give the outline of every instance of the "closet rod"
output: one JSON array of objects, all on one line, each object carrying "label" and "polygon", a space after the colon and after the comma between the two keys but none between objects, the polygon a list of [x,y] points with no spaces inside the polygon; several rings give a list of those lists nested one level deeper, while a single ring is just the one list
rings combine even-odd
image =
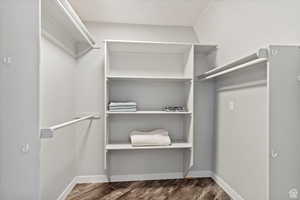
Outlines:
[{"label": "closet rod", "polygon": [[99,119],[101,117],[98,117],[94,115],[87,115],[89,116],[82,117],[69,121],[56,125],[46,128],[42,128],[40,131],[40,137],[43,138],[52,138],[54,136],[54,132],[59,129],[63,128],[82,121],[87,120]]},{"label": "closet rod", "polygon": [[239,59],[232,62],[230,62],[230,63],[220,67],[213,68],[213,69],[208,71],[201,75],[204,76],[202,77],[208,76],[212,74],[217,73],[219,72],[230,68],[233,67],[246,63],[259,58],[259,52],[257,52],[252,54]]},{"label": "closet rod", "polygon": [[260,58],[256,59],[252,61],[239,65],[238,66],[223,70],[224,71],[220,71],[216,73],[214,73],[210,75],[203,78],[198,78],[201,80],[208,80],[219,76],[233,72],[237,70],[245,68],[258,64],[265,62],[269,61],[268,60],[267,58]]},{"label": "closet rod", "polygon": [[268,58],[268,49],[264,48],[261,48],[256,52],[238,59],[231,62],[225,65],[218,67],[216,67],[208,71],[207,71],[200,75],[198,75],[198,80],[207,80],[207,78],[213,75],[221,73],[221,75],[224,71],[229,70],[230,72],[232,68],[237,68],[235,67],[241,66],[248,63],[254,62],[259,59]]}]

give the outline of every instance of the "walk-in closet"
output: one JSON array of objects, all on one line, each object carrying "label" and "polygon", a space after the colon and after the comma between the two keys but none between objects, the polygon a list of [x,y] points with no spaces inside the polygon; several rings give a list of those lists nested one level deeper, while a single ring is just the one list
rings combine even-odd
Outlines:
[{"label": "walk-in closet", "polygon": [[300,142],[298,131],[300,116],[300,48],[299,1],[239,0],[130,0],[126,1],[114,0],[0,0],[0,200],[190,200],[299,200],[300,180],[300,160],[297,153]]}]

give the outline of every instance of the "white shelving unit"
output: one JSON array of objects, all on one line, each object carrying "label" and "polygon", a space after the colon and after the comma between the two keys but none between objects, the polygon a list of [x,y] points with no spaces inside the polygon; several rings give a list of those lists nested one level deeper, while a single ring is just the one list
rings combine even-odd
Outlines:
[{"label": "white shelving unit", "polygon": [[41,9],[42,19],[41,23],[43,36],[45,37],[74,57],[77,58],[84,54],[91,49],[96,48],[96,43],[81,20],[67,0],[42,0],[41,3]]},{"label": "white shelving unit", "polygon": [[[199,53],[208,53],[216,49],[216,46],[184,43],[180,43],[124,41],[118,41],[106,40],[105,45],[105,122],[104,138],[105,144],[104,167],[107,171],[108,179],[110,176],[110,161],[111,151],[130,150],[152,150],[177,149],[183,151],[183,174],[186,175],[189,170],[193,165],[194,137],[194,54]],[[154,129],[156,128],[164,128],[168,130],[172,141],[175,141],[169,146],[156,146],[136,147],[131,145],[129,141],[129,135],[131,130],[148,129]],[[112,112],[108,110],[108,104],[112,101],[136,101],[138,108],[138,112]],[[186,108],[186,112],[166,112],[161,110],[166,105],[180,105]]]}]

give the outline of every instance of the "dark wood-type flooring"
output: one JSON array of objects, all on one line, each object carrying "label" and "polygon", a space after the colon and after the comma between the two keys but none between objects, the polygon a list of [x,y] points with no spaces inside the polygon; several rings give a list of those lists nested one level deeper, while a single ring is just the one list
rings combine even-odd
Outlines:
[{"label": "dark wood-type flooring", "polygon": [[178,179],[170,180],[148,181],[122,182],[106,183],[84,184],[80,184],[76,185],[72,191],[68,196],[66,200],[231,200],[229,196],[210,178],[202,178],[200,179]]}]

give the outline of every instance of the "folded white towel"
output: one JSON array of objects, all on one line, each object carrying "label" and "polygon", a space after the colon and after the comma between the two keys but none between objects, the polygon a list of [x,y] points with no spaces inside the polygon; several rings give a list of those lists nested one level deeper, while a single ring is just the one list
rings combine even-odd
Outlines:
[{"label": "folded white towel", "polygon": [[168,136],[168,131],[164,129],[156,129],[152,130],[136,130],[132,131],[130,135],[164,135]]},{"label": "folded white towel", "polygon": [[163,129],[155,129],[157,130],[147,131],[132,131],[130,137],[132,146],[166,146],[171,145],[171,140],[168,134],[168,131],[167,131]]}]

